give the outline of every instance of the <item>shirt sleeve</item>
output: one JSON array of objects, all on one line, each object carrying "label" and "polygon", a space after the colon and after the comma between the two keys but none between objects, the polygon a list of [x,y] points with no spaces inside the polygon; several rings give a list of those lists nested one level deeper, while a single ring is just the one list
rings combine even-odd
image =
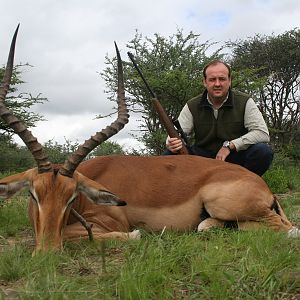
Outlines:
[{"label": "shirt sleeve", "polygon": [[184,133],[185,133],[188,135],[190,135],[192,133],[193,129],[193,117],[187,104],[183,107],[183,108],[180,114],[179,115],[178,120]]},{"label": "shirt sleeve", "polygon": [[251,145],[259,143],[266,143],[270,141],[269,132],[266,124],[262,115],[257,106],[251,97],[246,103],[244,119],[244,125],[248,132],[244,135],[238,138],[231,141],[235,146],[237,151],[245,150]]}]

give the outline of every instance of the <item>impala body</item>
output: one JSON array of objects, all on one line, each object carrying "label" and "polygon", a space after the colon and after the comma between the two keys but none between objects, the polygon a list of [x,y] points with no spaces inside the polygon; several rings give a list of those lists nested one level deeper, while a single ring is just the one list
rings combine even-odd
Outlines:
[{"label": "impala body", "polygon": [[[0,116],[23,140],[35,159],[38,167],[0,180],[0,197],[8,198],[27,186],[30,194],[29,216],[35,232],[36,244],[35,250],[61,249],[63,240],[76,240],[88,237],[88,231],[82,225],[82,219],[92,226],[93,236],[97,239],[129,239],[139,238],[140,234],[135,228],[142,228],[153,231],[166,229],[184,231],[192,230],[198,227],[199,231],[215,226],[223,226],[225,221],[237,221],[242,229],[265,226],[278,230],[299,234],[299,230],[293,227],[284,214],[278,202],[264,181],[258,176],[239,166],[216,160],[187,155],[179,156],[145,157],[121,156],[105,156],[82,162],[87,155],[96,147],[123,128],[128,121],[128,116],[125,100],[122,63],[117,47],[118,73],[118,117],[113,123],[87,140],[60,166],[51,164],[41,145],[21,121],[14,116],[5,106],[5,101],[12,75],[14,51],[18,28],[13,39],[4,77],[0,89]],[[209,217],[202,221],[203,211]]]},{"label": "impala body", "polygon": [[[260,222],[276,230],[290,230],[292,226],[283,213],[278,214],[274,208],[281,208],[266,184],[260,177],[244,168],[239,166],[221,161],[194,156],[176,156],[145,157],[123,156],[114,156],[100,157],[84,162],[79,166],[78,171],[95,181],[100,182],[128,204],[123,207],[112,207],[108,209],[114,213],[114,226],[109,228],[109,231],[128,231],[137,227],[152,231],[161,230],[165,228],[174,230],[185,231],[195,229],[199,225],[204,209],[212,218],[224,221],[251,221]],[[103,223],[102,217],[106,215],[107,208],[98,206],[86,200],[83,195],[74,201],[73,207],[83,216],[88,219],[86,212],[98,211],[100,228]]]}]

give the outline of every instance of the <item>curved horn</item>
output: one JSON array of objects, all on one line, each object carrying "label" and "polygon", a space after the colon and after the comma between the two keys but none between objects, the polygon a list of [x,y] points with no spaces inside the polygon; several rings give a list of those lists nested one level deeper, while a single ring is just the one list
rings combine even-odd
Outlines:
[{"label": "curved horn", "polygon": [[100,132],[98,132],[88,140],[87,140],[65,161],[64,165],[60,168],[59,173],[65,176],[72,177],[74,172],[78,166],[83,160],[92,150],[105,141],[120,131],[125,125],[128,121],[129,116],[125,100],[125,96],[124,83],[122,62],[120,54],[116,42],[115,45],[117,56],[118,78],[118,88],[117,92],[118,106],[118,116],[116,120]]},{"label": "curved horn", "polygon": [[27,128],[23,122],[13,115],[13,113],[5,106],[4,101],[8,92],[11,81],[12,74],[16,40],[19,27],[18,25],[13,37],[11,44],[7,63],[4,76],[2,82],[0,86],[0,115],[2,119],[6,122],[23,141],[33,156],[38,166],[38,172],[40,173],[47,172],[52,170],[51,164],[44,152],[42,147],[37,140]]}]

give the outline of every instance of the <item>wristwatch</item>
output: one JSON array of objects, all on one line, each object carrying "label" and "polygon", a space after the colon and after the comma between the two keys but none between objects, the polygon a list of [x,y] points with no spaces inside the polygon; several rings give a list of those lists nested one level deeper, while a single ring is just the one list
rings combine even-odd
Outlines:
[{"label": "wristwatch", "polygon": [[231,153],[232,149],[230,147],[230,141],[224,141],[223,145],[222,146],[222,147],[227,148],[230,150]]}]

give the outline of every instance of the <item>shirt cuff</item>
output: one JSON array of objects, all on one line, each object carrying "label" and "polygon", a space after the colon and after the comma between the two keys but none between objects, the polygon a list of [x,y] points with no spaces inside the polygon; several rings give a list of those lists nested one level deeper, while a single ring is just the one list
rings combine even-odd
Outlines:
[{"label": "shirt cuff", "polygon": [[249,146],[244,144],[242,140],[242,138],[239,138],[229,141],[232,142],[235,146],[237,152],[242,150],[246,150]]}]

